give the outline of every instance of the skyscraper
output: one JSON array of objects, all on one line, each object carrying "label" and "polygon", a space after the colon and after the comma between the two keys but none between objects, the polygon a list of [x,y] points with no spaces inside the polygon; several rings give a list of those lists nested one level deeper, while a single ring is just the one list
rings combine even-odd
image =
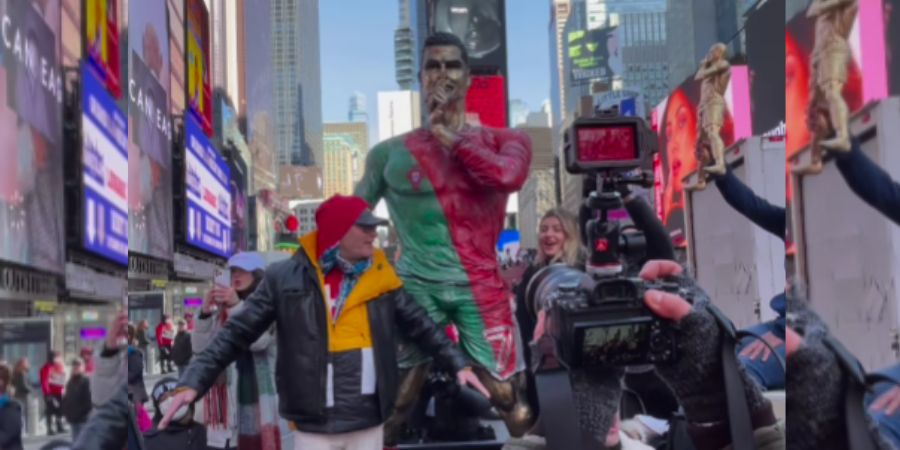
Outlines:
[{"label": "skyscraper", "polygon": [[[292,0],[265,0],[246,3],[248,9],[259,8],[261,3],[269,2],[271,6],[270,26],[271,32],[272,80],[274,96],[274,135],[276,159],[278,164],[316,165],[322,162],[322,120],[318,1]],[[248,72],[256,69],[252,66],[247,66]],[[251,53],[259,50],[253,49]]]},{"label": "skyscraper", "polygon": [[728,51],[730,57],[743,52],[738,33],[738,8],[734,1],[709,2],[708,0],[669,0],[666,22],[666,29],[680,31],[676,33],[671,33],[667,41],[667,49],[670,67],[669,86],[674,87],[696,72],[699,64],[714,43],[720,42],[730,44]]},{"label": "skyscraper", "polygon": [[528,105],[523,101],[518,99],[514,99],[510,102],[509,109],[510,112],[509,127],[515,127],[525,123],[529,114]]},{"label": "skyscraper", "polygon": [[383,141],[413,130],[421,125],[420,102],[419,91],[392,91],[390,92],[378,92],[378,111],[379,141]]},{"label": "skyscraper", "polygon": [[[596,3],[602,1],[606,13],[599,14],[588,12],[588,26],[600,19],[606,19],[608,26],[617,26],[616,37],[624,70],[621,80],[621,88],[640,92],[651,105],[655,105],[667,95],[669,90],[669,64],[667,50],[666,0],[643,0],[639,1],[619,0],[588,0]],[[618,88],[614,82],[613,88]]]},{"label": "skyscraper", "polygon": [[394,35],[396,80],[401,90],[412,90],[417,89],[416,69],[417,63],[416,33],[417,5],[416,0],[399,0],[399,19],[397,28]]},{"label": "skyscraper", "polygon": [[368,121],[367,106],[367,98],[362,92],[354,92],[349,101],[349,109],[348,118],[349,122],[358,122],[367,123]]},{"label": "skyscraper", "polygon": [[328,136],[323,139],[324,147],[324,197],[328,198],[335,194],[352,195],[354,185],[353,174],[353,161],[354,151],[353,147],[347,138],[338,136]]}]

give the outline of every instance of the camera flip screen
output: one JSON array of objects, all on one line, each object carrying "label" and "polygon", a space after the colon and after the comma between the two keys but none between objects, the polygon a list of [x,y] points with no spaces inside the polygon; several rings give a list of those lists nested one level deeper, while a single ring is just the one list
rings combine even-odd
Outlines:
[{"label": "camera flip screen", "polygon": [[617,126],[591,127],[577,128],[577,137],[578,161],[585,163],[631,161],[640,158],[638,147],[636,143],[636,131],[634,127],[629,125],[621,125]]},{"label": "camera flip screen", "polygon": [[585,329],[582,342],[583,346],[582,356],[584,361],[600,362],[609,360],[612,355],[635,355],[640,353],[650,336],[650,323],[633,323],[618,325],[597,327]]}]

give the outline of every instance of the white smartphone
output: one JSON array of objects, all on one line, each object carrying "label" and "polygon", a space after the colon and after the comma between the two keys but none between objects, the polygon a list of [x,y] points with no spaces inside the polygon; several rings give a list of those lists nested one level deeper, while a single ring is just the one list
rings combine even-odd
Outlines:
[{"label": "white smartphone", "polygon": [[230,287],[231,283],[230,271],[225,269],[217,268],[215,273],[214,284],[221,287]]}]

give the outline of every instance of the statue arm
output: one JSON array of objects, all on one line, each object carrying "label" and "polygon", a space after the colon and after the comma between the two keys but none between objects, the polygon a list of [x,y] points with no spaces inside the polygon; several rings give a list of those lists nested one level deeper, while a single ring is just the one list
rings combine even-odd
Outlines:
[{"label": "statue arm", "polygon": [[807,17],[815,17],[825,13],[832,9],[849,5],[851,5],[854,9],[856,4],[854,0],[824,0],[822,1],[813,1],[810,6],[807,12]]},{"label": "statue arm", "polygon": [[506,192],[514,192],[519,190],[527,178],[530,167],[531,157],[531,144],[530,139],[526,134],[510,130],[492,130],[495,134],[493,138],[497,141],[500,151],[494,151],[484,140],[492,138],[487,130],[480,130],[474,133],[466,133],[459,138],[453,148],[455,158],[461,163],[472,178],[485,187],[496,189]]},{"label": "statue arm", "polygon": [[708,66],[704,64],[697,73],[694,80],[700,80],[719,73],[727,71],[731,67],[727,60],[723,59],[715,63],[714,65]]},{"label": "statue arm", "polygon": [[354,195],[358,196],[366,200],[373,209],[384,195],[386,184],[384,178],[384,171],[388,158],[388,148],[382,143],[374,147],[368,154],[366,158],[364,173],[361,179],[355,188]]}]

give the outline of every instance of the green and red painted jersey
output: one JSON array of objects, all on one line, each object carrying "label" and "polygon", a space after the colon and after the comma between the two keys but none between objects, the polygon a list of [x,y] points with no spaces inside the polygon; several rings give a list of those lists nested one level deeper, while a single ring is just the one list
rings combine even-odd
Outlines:
[{"label": "green and red painted jersey", "polygon": [[[434,283],[434,289],[439,291],[443,285],[467,286],[482,315],[483,329],[480,334],[489,342],[493,352],[491,364],[484,364],[504,379],[523,367],[508,289],[499,273],[496,257],[496,242],[503,228],[508,196],[521,188],[527,178],[531,159],[530,139],[524,133],[503,129],[467,128],[460,133],[460,139],[448,150],[425,128],[377,144],[369,153],[363,178],[355,192],[374,206],[382,197],[386,202],[401,243],[397,272],[404,281],[411,278],[421,282]],[[487,355],[470,355],[484,363]]]}]

